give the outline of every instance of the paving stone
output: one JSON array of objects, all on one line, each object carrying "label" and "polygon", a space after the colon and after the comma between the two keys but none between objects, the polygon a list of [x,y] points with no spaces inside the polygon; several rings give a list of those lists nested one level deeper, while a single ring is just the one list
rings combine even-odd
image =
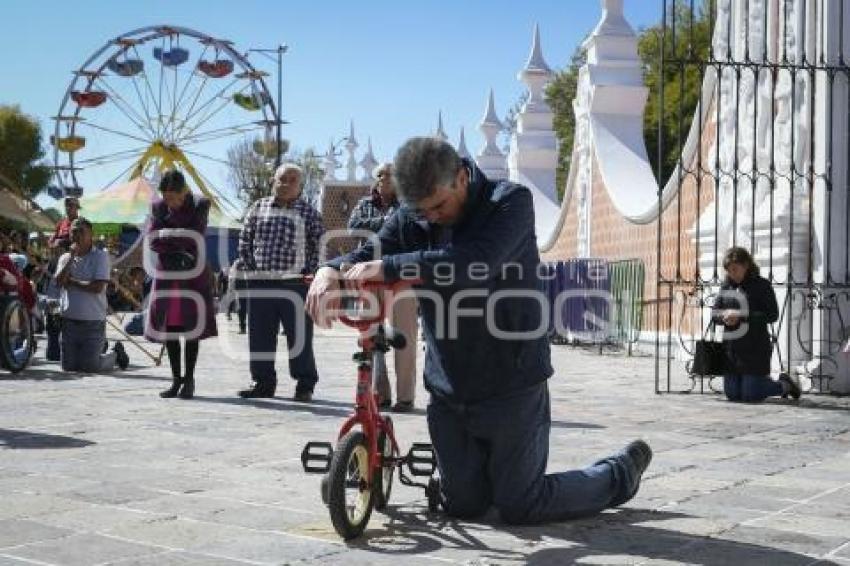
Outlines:
[{"label": "paving stone", "polygon": [[80,534],[56,540],[5,549],[4,553],[12,557],[34,560],[44,563],[74,566],[88,566],[157,553],[161,552],[161,548],[134,543],[94,534]]},{"label": "paving stone", "polygon": [[[169,380],[169,367],[134,367],[126,373],[61,380],[46,378],[57,366],[40,361],[17,379],[4,380],[0,408],[0,544],[18,545],[0,548],[0,565],[28,560],[54,564],[108,563],[154,565],[318,563],[418,565],[443,562],[469,564],[801,564],[850,562],[848,512],[850,502],[850,399],[806,396],[800,403],[776,402],[754,405],[731,404],[716,395],[656,395],[653,391],[653,357],[601,355],[570,347],[554,347],[549,472],[582,467],[643,436],[656,453],[638,495],[621,509],[580,521],[508,528],[492,513],[480,521],[455,521],[427,513],[423,490],[395,484],[388,514],[375,513],[363,538],[344,544],[336,534],[319,496],[320,476],[303,474],[298,456],[306,439],[333,441],[352,404],[355,376],[350,357],[354,334],[337,328],[315,334],[320,378],[313,404],[294,403],[283,357],[277,362],[281,378],[276,399],[237,400],[234,392],[247,384],[247,362],[228,358],[219,341],[204,341],[197,371],[197,398],[190,402],[160,399],[157,394]],[[393,416],[401,447],[429,438],[423,410],[428,397],[419,383],[416,414]],[[246,349],[245,338],[231,333],[233,347]],[[224,335],[237,329],[221,320]],[[143,362],[130,348],[134,363]]]},{"label": "paving stone", "polygon": [[21,519],[8,519],[0,521],[0,548],[16,546],[29,543],[61,538],[73,534],[72,530],[54,527],[36,521]]}]

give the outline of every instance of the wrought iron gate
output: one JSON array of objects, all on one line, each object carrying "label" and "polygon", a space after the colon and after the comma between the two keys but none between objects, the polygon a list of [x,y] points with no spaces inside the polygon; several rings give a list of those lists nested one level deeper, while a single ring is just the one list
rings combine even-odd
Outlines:
[{"label": "wrought iron gate", "polygon": [[[850,318],[850,201],[848,197],[848,164],[850,160],[850,126],[848,122],[850,39],[844,35],[850,28],[850,0],[750,0],[662,1],[663,16],[659,31],[658,129],[657,140],[657,177],[663,181],[666,154],[674,152],[678,158],[668,183],[658,193],[656,286],[649,326],[655,331],[655,392],[706,390],[700,376],[687,376],[683,363],[708,320],[712,298],[725,276],[721,260],[727,247],[737,245],[749,248],[776,292],[782,315],[774,327],[777,346],[773,368],[799,374],[816,392],[846,388],[846,358],[837,353],[848,337]],[[687,100],[695,82],[702,87],[691,114]],[[708,32],[711,46],[699,50],[699,39]]]}]

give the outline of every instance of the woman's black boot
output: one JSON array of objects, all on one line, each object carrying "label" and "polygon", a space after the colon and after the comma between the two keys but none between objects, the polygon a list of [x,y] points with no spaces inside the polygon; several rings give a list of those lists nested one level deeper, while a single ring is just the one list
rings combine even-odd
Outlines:
[{"label": "woman's black boot", "polygon": [[168,389],[160,392],[160,397],[165,398],[173,398],[177,396],[181,386],[183,383],[183,379],[179,377],[173,377],[172,386]]},{"label": "woman's black boot", "polygon": [[192,377],[188,377],[183,380],[183,384],[181,390],[180,388],[179,397],[182,399],[192,399],[193,397],[195,385],[194,378]]}]

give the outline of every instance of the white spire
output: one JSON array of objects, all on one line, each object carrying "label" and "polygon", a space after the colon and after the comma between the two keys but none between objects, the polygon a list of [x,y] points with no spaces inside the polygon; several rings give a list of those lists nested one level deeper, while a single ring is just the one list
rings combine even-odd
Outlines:
[{"label": "white spire", "polygon": [[539,31],[539,25],[535,24],[533,36],[533,41],[531,51],[524,70],[526,72],[536,72],[548,74],[552,73],[551,69],[544,60],[541,47]]},{"label": "white spire", "polygon": [[479,129],[485,137],[485,143],[475,160],[487,177],[494,179],[503,179],[507,178],[506,158],[497,145],[497,137],[503,128],[502,124],[496,115],[493,91],[491,87],[485,113],[479,125]]},{"label": "white spire", "polygon": [[325,170],[324,181],[332,181],[336,180],[335,171],[338,166],[335,154],[334,155],[335,150],[333,142],[333,138],[329,142],[328,149],[324,159],[324,163],[323,163]]},{"label": "white spire", "polygon": [[443,141],[447,141],[448,137],[444,130],[443,123],[442,114],[441,109],[438,113],[438,125],[436,131],[433,136]]},{"label": "white spire", "polygon": [[518,73],[518,78],[527,85],[528,98],[516,118],[516,128],[512,135],[508,162],[511,180],[524,182],[537,190],[553,202],[557,202],[555,183],[555,172],[557,165],[557,142],[553,126],[553,114],[544,97],[544,90],[553,73],[543,58],[540,37],[539,26],[535,24],[531,50],[526,66]]},{"label": "white spire", "polygon": [[350,121],[350,132],[345,145],[346,148],[349,153],[349,157],[347,161],[347,182],[356,182],[356,176],[357,162],[354,154],[359,145],[355,139],[353,120]]},{"label": "white spire", "polygon": [[485,114],[480,125],[490,124],[496,126],[501,130],[503,126],[497,115],[495,110],[494,95],[493,89],[491,87],[489,94],[488,102],[485,110]]},{"label": "white spire", "polygon": [[460,135],[459,142],[457,148],[458,155],[462,158],[471,159],[471,154],[470,154],[466,145],[465,134],[463,126],[461,126],[460,131]]},{"label": "white spire", "polygon": [[373,171],[378,164],[373,153],[371,139],[369,136],[367,146],[367,151],[360,163],[364,173],[362,180],[364,182],[371,183],[373,180]]}]

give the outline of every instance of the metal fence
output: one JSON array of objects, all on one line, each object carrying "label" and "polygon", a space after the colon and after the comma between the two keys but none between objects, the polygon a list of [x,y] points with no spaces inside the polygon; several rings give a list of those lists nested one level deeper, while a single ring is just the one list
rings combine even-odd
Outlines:
[{"label": "metal fence", "polygon": [[[705,297],[715,292],[725,277],[721,259],[728,246],[742,246],[750,249],[784,308],[775,335],[783,365],[814,382],[814,390],[829,391],[832,380],[846,369],[836,347],[847,338],[850,315],[850,199],[848,195],[848,164],[850,160],[850,125],[848,121],[850,40],[844,30],[850,28],[850,0],[714,0],[702,2],[663,1],[658,54],[662,79],[657,84],[659,126],[657,135],[658,177],[662,177],[663,156],[673,151],[680,157],[666,190],[659,191],[657,269],[654,310],[656,335],[656,392],[681,391],[674,378],[682,332],[693,334],[693,328],[676,328],[674,317],[677,307],[704,310]],[[701,88],[695,114],[685,109],[695,81]],[[712,46],[701,52],[696,46],[699,35],[708,32]]]}]

